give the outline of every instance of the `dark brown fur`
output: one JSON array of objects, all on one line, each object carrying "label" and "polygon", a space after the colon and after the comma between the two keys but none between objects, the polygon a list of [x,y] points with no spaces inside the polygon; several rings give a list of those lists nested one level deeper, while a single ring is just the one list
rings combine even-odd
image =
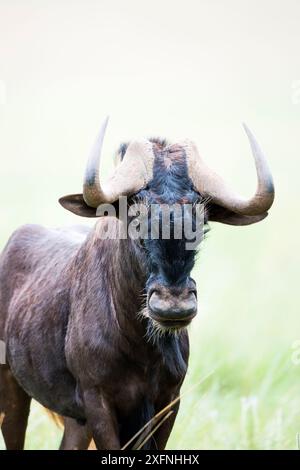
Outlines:
[{"label": "dark brown fur", "polygon": [[[146,279],[142,256],[132,240],[101,240],[101,231],[107,228],[110,232],[118,230],[119,220],[111,218],[104,218],[99,220],[85,240],[82,229],[69,232],[45,229],[39,226],[25,226],[14,233],[0,259],[0,338],[6,342],[8,365],[1,367],[0,409],[6,414],[2,428],[7,448],[22,448],[29,409],[30,397],[34,397],[45,406],[62,415],[72,418],[73,430],[77,428],[78,442],[73,443],[71,434],[65,436],[61,448],[86,448],[92,433],[98,449],[119,449],[145,422],[177,396],[186,371],[188,355],[188,341],[186,332],[166,341],[175,342],[181,354],[181,365],[177,369],[165,348],[148,341],[146,337],[146,318],[139,318],[136,314],[143,308],[143,291]],[[156,434],[151,446],[164,448],[175,417],[169,419]],[[86,422],[93,431],[88,434]]]}]

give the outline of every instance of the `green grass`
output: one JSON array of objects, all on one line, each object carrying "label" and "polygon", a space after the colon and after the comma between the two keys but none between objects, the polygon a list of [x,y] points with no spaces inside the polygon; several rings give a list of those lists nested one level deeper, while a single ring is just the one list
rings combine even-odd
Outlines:
[{"label": "green grass", "polygon": [[[296,434],[299,430],[300,409],[299,402],[299,373],[290,363],[290,351],[273,352],[259,358],[255,358],[250,362],[250,358],[242,354],[237,357],[226,358],[221,360],[205,383],[183,400],[181,411],[169,444],[169,449],[291,449],[296,448]],[[218,354],[209,352],[205,359],[205,355],[197,362],[197,356],[193,357],[189,376],[185,388],[197,381],[198,377],[202,375],[204,371],[218,362]],[[230,343],[221,345],[220,351],[226,352],[230,347]]]}]

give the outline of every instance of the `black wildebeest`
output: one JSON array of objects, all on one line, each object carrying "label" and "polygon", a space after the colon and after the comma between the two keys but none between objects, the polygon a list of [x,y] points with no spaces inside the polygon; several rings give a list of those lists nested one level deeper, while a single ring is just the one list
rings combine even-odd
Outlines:
[{"label": "black wildebeest", "polygon": [[[31,398],[35,399],[48,409],[65,417],[65,431],[60,449],[86,449],[92,437],[98,449],[120,449],[129,438],[159,411],[178,396],[187,369],[189,350],[187,327],[197,310],[196,286],[190,275],[194,262],[195,250],[187,250],[185,237],[136,239],[119,237],[121,222],[118,217],[104,216],[98,219],[94,228],[50,229],[35,225],[24,225],[12,235],[0,258],[0,339],[6,342],[8,364],[0,366],[0,412],[4,413],[2,432],[8,449],[23,449]],[[120,195],[127,195],[129,207],[135,201],[144,201],[147,206],[204,203],[204,223],[210,220],[235,225],[246,225],[260,221],[266,216],[274,197],[272,178],[263,154],[251,132],[245,126],[256,164],[258,184],[255,195],[247,201],[230,190],[219,176],[206,166],[193,143],[187,140],[173,145],[159,139],[134,141],[119,148],[120,161],[111,178],[104,183],[99,176],[100,155],[107,121],[105,121],[88,161],[82,193],[60,198],[62,206],[80,216],[95,217],[102,202],[116,204]],[[160,449],[165,448],[179,405],[178,401],[173,407],[173,414],[155,433],[148,446]],[[190,218],[196,217],[192,210]]]}]

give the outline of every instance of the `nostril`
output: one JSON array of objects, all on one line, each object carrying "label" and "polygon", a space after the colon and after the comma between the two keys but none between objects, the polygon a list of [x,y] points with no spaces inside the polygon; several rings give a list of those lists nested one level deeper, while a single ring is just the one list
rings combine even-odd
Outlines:
[{"label": "nostril", "polygon": [[156,287],[154,288],[150,288],[148,292],[148,295],[149,299],[151,298],[153,294],[156,294],[157,296],[161,295],[161,291]]},{"label": "nostril", "polygon": [[189,292],[189,294],[194,294],[194,295],[197,299],[197,290],[195,289],[190,289]]}]

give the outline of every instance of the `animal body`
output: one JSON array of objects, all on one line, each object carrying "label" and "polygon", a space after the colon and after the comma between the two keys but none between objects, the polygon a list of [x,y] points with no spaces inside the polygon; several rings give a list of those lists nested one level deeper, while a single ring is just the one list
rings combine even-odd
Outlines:
[{"label": "animal body", "polygon": [[[7,449],[23,449],[31,398],[35,399],[47,408],[65,418],[65,430],[60,449],[86,449],[93,437],[97,449],[119,449],[158,412],[178,397],[188,366],[189,348],[187,327],[197,312],[197,285],[190,275],[198,248],[186,249],[187,240],[182,230],[180,238],[174,236],[175,215],[170,218],[171,233],[168,239],[161,237],[162,207],[175,204],[180,207],[190,204],[189,221],[195,226],[195,206],[202,203],[204,224],[211,220],[236,225],[246,225],[260,221],[266,216],[274,197],[272,178],[263,154],[251,132],[246,128],[256,163],[258,184],[255,195],[249,200],[243,199],[231,191],[220,177],[206,166],[193,142],[187,141],[172,144],[160,139],[141,140],[122,145],[119,152],[119,163],[110,179],[103,181],[99,174],[100,155],[107,122],[105,120],[88,160],[82,193],[63,197],[59,200],[62,206],[80,216],[97,217],[99,206],[111,204],[116,214],[99,216],[93,229],[78,226],[68,229],[49,229],[36,225],[23,226],[13,233],[0,257],[0,339],[6,343],[7,363],[0,366],[0,411],[3,415],[2,430]],[[147,212],[149,231],[144,239],[126,236],[128,227],[135,217],[130,215],[126,223],[120,219],[119,195],[128,197],[127,210],[137,203],[143,203],[145,208],[156,207],[154,220]],[[164,449],[173,426],[179,406],[179,400],[172,407],[173,413],[159,428],[145,446],[154,449]],[[158,224],[158,236],[152,236],[151,228],[156,220]]]}]

